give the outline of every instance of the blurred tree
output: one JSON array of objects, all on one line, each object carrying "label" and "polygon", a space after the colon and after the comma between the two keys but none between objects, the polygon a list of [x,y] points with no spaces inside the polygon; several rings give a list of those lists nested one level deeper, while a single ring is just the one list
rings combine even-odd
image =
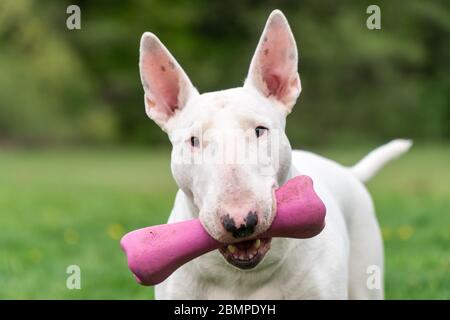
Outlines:
[{"label": "blurred tree", "polygon": [[306,144],[333,143],[374,139],[383,140],[401,136],[419,139],[450,139],[450,74],[449,65],[450,3],[446,1],[376,1],[381,9],[382,30],[369,30],[366,26],[366,9],[373,1],[292,0],[264,1],[242,0],[220,1],[181,0],[169,2],[160,0],[146,1],[75,1],[80,6],[82,14],[81,30],[71,31],[65,27],[66,7],[74,1],[7,1],[0,2],[0,38],[3,45],[0,54],[0,137],[21,141],[117,141],[123,143],[157,143],[166,140],[162,131],[145,117],[142,91],[137,67],[139,38],[144,31],[153,31],[176,57],[201,93],[241,85],[246,75],[250,61],[268,14],[275,8],[283,10],[289,20],[298,44],[303,92],[288,122],[288,134],[296,147]]},{"label": "blurred tree", "polygon": [[0,36],[3,45],[0,54],[0,121],[0,136],[4,139],[12,139],[20,142],[59,143],[66,141],[106,141],[112,139],[115,133],[114,125],[115,120],[113,115],[105,111],[101,101],[95,98],[94,87],[84,70],[84,66],[78,54],[66,41],[60,32],[54,29],[54,26],[37,4],[29,1],[8,1],[0,2]]}]

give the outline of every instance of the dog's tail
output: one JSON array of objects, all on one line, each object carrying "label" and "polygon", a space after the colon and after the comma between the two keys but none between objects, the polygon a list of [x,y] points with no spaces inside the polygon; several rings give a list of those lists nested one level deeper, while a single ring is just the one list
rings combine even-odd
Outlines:
[{"label": "dog's tail", "polygon": [[355,165],[350,169],[356,177],[363,182],[367,182],[385,165],[392,160],[397,158],[401,155],[409,150],[412,145],[412,141],[403,139],[397,139],[379,147],[372,151],[361,160]]}]

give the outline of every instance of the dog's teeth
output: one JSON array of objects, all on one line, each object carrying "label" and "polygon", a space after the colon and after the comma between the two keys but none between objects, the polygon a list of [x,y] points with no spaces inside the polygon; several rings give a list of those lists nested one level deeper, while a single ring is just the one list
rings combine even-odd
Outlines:
[{"label": "dog's teeth", "polygon": [[260,239],[257,239],[256,241],[255,239],[254,246],[257,250],[258,248],[259,250],[259,248],[261,244],[261,240]]},{"label": "dog's teeth", "polygon": [[228,245],[227,248],[229,252],[233,254],[234,253],[235,253],[237,248],[233,245]]},{"label": "dog's teeth", "polygon": [[255,255],[256,254],[250,253],[249,255],[249,259],[252,259]]}]

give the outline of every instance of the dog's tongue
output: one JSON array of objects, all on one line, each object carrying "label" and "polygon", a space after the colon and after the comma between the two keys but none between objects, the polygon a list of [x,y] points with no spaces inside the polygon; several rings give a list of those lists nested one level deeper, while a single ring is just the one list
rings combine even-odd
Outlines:
[{"label": "dog's tongue", "polygon": [[244,251],[250,248],[254,245],[255,241],[256,240],[247,240],[249,241],[244,241],[236,243],[233,245],[238,249]]}]

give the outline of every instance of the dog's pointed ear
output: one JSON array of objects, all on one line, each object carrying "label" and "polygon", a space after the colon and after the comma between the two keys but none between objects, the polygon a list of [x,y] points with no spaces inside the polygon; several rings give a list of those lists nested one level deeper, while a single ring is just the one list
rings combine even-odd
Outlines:
[{"label": "dog's pointed ear", "polygon": [[286,114],[290,113],[301,91],[301,85],[299,75],[297,70],[298,60],[298,56],[296,43],[288,23],[282,12],[278,10],[274,10],[269,17],[253,58],[250,66],[249,73],[245,82],[244,87],[253,87],[266,97],[273,98],[280,102]]},{"label": "dog's pointed ear", "polygon": [[147,115],[152,119],[165,131],[170,130],[172,121],[176,114],[182,110],[193,96],[198,95],[198,91],[194,87],[184,71],[166,48],[154,34],[147,32],[142,35],[140,45],[140,59],[139,64],[141,80],[144,88],[145,96],[145,107]]}]

